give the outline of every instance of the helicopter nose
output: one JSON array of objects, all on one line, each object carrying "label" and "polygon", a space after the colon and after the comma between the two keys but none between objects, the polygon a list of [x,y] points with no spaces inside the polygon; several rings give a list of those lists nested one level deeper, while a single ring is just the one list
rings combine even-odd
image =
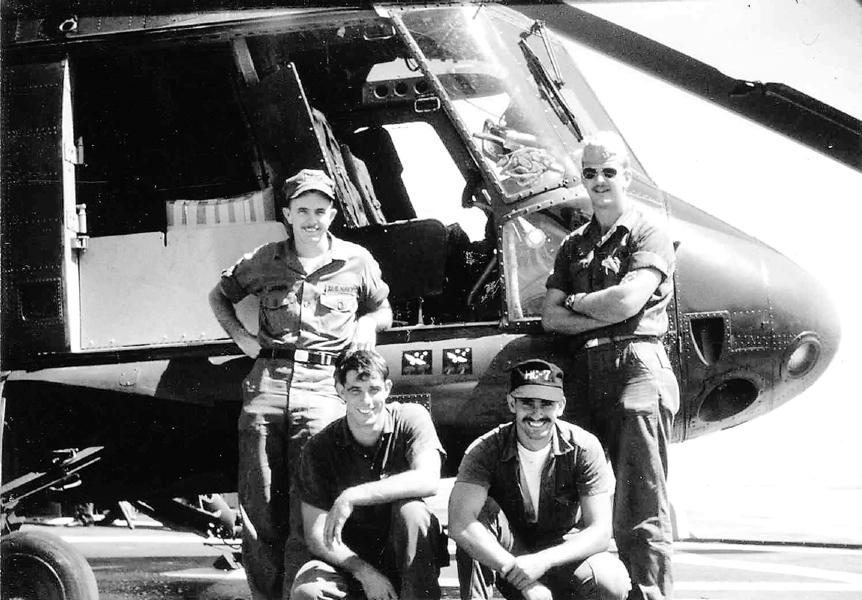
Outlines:
[{"label": "helicopter nose", "polygon": [[837,312],[822,285],[803,269],[766,244],[679,200],[671,199],[674,235],[681,241],[677,254],[677,309],[682,396],[695,399],[681,409],[675,437],[686,439],[734,426],[767,412],[797,395],[812,384],[825,370],[836,353],[840,340],[840,327]]},{"label": "helicopter nose", "polygon": [[776,350],[783,351],[779,363],[778,381],[772,400],[772,409],[796,395],[812,384],[825,370],[838,350],[841,334],[840,323],[836,309],[823,285],[809,273],[776,251],[766,246],[761,259],[767,279],[765,283],[771,308]]}]

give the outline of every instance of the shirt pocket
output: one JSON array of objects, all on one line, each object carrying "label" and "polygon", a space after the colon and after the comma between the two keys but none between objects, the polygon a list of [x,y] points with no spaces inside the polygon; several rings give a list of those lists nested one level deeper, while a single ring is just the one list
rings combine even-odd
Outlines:
[{"label": "shirt pocket", "polygon": [[285,289],[273,289],[263,293],[260,299],[261,311],[261,326],[266,332],[275,337],[279,336],[294,329],[296,320],[294,313],[296,300],[295,294]]},{"label": "shirt pocket", "polygon": [[561,535],[575,527],[579,516],[579,497],[575,494],[570,493],[575,490],[559,490],[553,495],[550,507],[552,512],[548,521],[540,516],[541,520],[549,524]]},{"label": "shirt pocket", "polygon": [[358,300],[356,296],[351,294],[337,293],[323,293],[320,297],[321,311],[329,311],[355,313],[358,307]]},{"label": "shirt pocket", "polygon": [[554,476],[548,489],[542,493],[548,493],[551,499],[550,506],[551,513],[547,521],[540,516],[541,520],[552,525],[559,533],[563,533],[575,526],[578,517],[580,496],[574,476],[573,467],[565,457],[558,457],[556,463],[554,467]]},{"label": "shirt pocket", "polygon": [[331,335],[341,336],[353,323],[358,307],[358,299],[355,295],[343,293],[324,293],[320,295],[318,309],[323,331]]}]

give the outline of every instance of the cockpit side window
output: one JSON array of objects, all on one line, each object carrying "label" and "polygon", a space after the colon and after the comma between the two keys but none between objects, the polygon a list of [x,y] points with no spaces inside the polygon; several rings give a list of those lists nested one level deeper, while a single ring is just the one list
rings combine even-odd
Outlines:
[{"label": "cockpit side window", "polygon": [[[423,121],[387,126],[404,165],[403,180],[418,218],[435,218],[447,226],[448,236],[445,289],[441,295],[427,301],[426,312],[431,322],[454,322],[494,320],[498,317],[500,300],[497,294],[485,294],[483,274],[490,265],[496,265],[493,219],[487,206],[474,202],[473,190],[467,190],[468,184],[454,163],[444,144],[430,125]],[[494,276],[488,283],[495,286],[498,280]]]},{"label": "cockpit side window", "polygon": [[[383,254],[377,257],[385,271],[392,270],[392,277],[422,278],[439,270],[440,282],[427,288],[421,298],[408,295],[417,289],[415,285],[405,286],[396,280],[391,299],[395,313],[396,325],[407,326],[486,321],[499,319],[500,294],[473,289],[483,283],[497,284],[496,269],[491,277],[484,273],[496,264],[495,242],[490,211],[476,185],[477,175],[468,183],[436,129],[425,121],[408,121],[380,126],[363,127],[345,138],[349,147],[366,165],[387,222],[381,227],[340,232],[345,236]],[[428,240],[409,240],[396,232],[403,229],[426,233]],[[385,249],[378,243],[380,235],[395,239],[403,246]],[[403,245],[412,243],[427,244],[426,251],[408,252]],[[438,248],[438,225],[443,246]]]},{"label": "cockpit side window", "polygon": [[540,317],[546,289],[545,283],[553,268],[557,251],[570,230],[585,222],[584,214],[576,209],[574,203],[561,209],[533,212],[507,220],[502,227],[502,243],[506,276],[507,317],[511,321]]},{"label": "cockpit side window", "polygon": [[466,183],[436,132],[427,122],[413,122],[386,126],[388,132],[398,153],[403,170],[401,175],[417,217],[438,219],[448,226],[458,224],[473,242],[484,239],[487,214],[477,207],[461,207],[460,202],[461,194]]}]

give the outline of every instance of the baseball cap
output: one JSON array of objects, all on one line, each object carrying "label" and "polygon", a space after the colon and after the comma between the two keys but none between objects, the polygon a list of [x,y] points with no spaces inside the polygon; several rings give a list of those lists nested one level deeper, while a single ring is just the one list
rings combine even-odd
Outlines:
[{"label": "baseball cap", "polygon": [[510,374],[510,394],[514,397],[534,398],[558,401],[565,401],[563,390],[563,374],[561,369],[552,363],[538,359],[532,359],[520,363],[512,367]]},{"label": "baseball cap", "polygon": [[335,188],[335,184],[331,178],[322,170],[310,169],[302,169],[296,174],[285,180],[284,187],[284,194],[287,199],[292,199],[303,193],[310,191],[317,191],[324,194],[332,200],[336,199]]}]

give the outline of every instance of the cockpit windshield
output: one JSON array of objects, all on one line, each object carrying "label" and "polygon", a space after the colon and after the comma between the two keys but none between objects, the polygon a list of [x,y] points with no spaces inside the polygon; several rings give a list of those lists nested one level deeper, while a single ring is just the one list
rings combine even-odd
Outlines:
[{"label": "cockpit windshield", "polygon": [[400,18],[423,54],[430,72],[439,80],[458,119],[491,173],[499,183],[507,201],[515,201],[543,191],[578,184],[577,153],[581,137],[577,117],[565,101],[548,69],[554,62],[541,39],[531,39],[531,21],[524,19],[516,23],[499,19],[497,13],[470,7],[406,11]]}]

